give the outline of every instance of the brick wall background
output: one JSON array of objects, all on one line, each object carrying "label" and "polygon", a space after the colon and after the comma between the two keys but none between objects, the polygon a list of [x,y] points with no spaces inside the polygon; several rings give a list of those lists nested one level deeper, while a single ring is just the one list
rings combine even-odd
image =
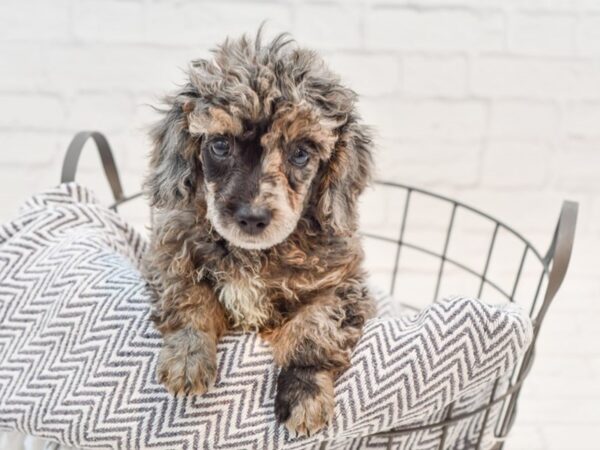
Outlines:
[{"label": "brick wall background", "polygon": [[[505,220],[544,249],[551,236],[561,201],[565,198],[580,201],[581,213],[572,269],[542,333],[537,363],[525,389],[509,449],[555,449],[598,448],[597,431],[600,425],[600,342],[597,325],[600,314],[600,90],[600,2],[593,0],[376,0],[285,1],[59,0],[2,0],[0,10],[0,221],[8,220],[24,197],[57,182],[63,153],[74,131],[88,127],[106,132],[113,146],[127,192],[139,188],[148,149],[146,128],[156,117],[150,106],[182,80],[182,70],[190,59],[207,54],[208,49],[226,36],[255,31],[262,19],[268,19],[268,32],[290,31],[301,44],[316,48],[360,95],[364,119],[376,128],[378,177],[428,188],[465,201]],[[93,152],[83,158],[81,180],[97,188],[103,198],[109,198]],[[366,226],[385,226],[395,207],[365,202]],[[136,206],[125,212],[137,223],[145,222],[144,206]]]}]

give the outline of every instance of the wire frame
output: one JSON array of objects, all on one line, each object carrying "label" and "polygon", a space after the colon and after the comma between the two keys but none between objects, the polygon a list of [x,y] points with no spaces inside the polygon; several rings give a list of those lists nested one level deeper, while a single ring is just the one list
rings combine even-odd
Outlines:
[{"label": "wire frame", "polygon": [[[384,212],[383,217],[394,216],[396,220],[391,222],[385,220],[369,222],[374,208],[363,216],[368,219],[362,228],[368,263],[369,259],[374,262],[374,273],[388,276],[389,295],[398,299],[400,289],[406,285],[416,300],[420,292],[410,280],[411,276],[430,289],[429,296],[423,295],[416,304],[402,299],[402,306],[416,310],[450,293],[447,281],[471,279],[471,292],[462,284],[459,293],[463,295],[473,295],[484,300],[518,303],[528,310],[533,323],[533,342],[519,363],[506,379],[493,381],[488,397],[467,412],[460,411],[460,399],[446,406],[434,423],[418,424],[371,435],[374,439],[384,439],[390,449],[394,447],[394,439],[411,433],[425,431],[437,433],[437,449],[454,448],[449,437],[454,427],[477,418],[479,424],[478,431],[469,443],[461,443],[460,448],[484,449],[484,433],[491,428],[495,442],[494,449],[501,449],[515,419],[517,402],[523,383],[533,364],[537,339],[543,319],[563,280],[567,270],[573,245],[578,205],[573,202],[564,202],[549,251],[543,256],[531,243],[510,226],[483,212],[456,200],[418,188],[392,182],[380,181],[375,183],[378,189],[388,192],[375,194],[376,206]],[[95,142],[115,201],[110,207],[116,211],[122,205],[140,197],[141,192],[126,196],[123,191],[111,149],[105,137],[97,131],[85,131],[77,134],[69,145],[62,169],[61,182],[74,181],[79,158],[86,142],[91,139]],[[508,258],[505,252],[507,239],[512,240],[513,256]],[[512,260],[514,266],[495,268],[499,261]],[[476,256],[470,261],[460,260],[465,252]],[[421,218],[418,212],[420,203],[429,205],[422,210]],[[421,256],[427,259],[429,267],[422,267]],[[471,224],[464,226],[465,215],[470,216]],[[498,408],[499,413],[491,417],[492,408]],[[374,248],[368,242],[377,242]],[[328,442],[323,442],[322,448],[326,448]]]},{"label": "wire frame", "polygon": [[[367,258],[376,259],[375,271],[387,273],[390,297],[399,298],[398,290],[406,283],[409,291],[416,295],[423,294],[409,278],[417,278],[428,288],[430,296],[415,304],[400,295],[403,307],[418,310],[427,304],[449,294],[472,295],[485,301],[518,303],[528,311],[534,325],[534,342],[519,363],[506,379],[493,382],[488,397],[468,412],[456,412],[455,406],[460,399],[446,406],[436,422],[399,428],[373,435],[380,438],[387,438],[387,448],[394,448],[394,438],[420,431],[437,432],[437,449],[454,448],[448,440],[451,429],[463,422],[476,420],[478,431],[467,444],[467,448],[489,448],[489,440],[484,443],[484,434],[491,429],[494,448],[501,449],[516,417],[516,406],[522,385],[533,364],[535,343],[543,318],[562,280],[558,273],[564,268],[556,265],[556,241],[562,236],[561,243],[566,243],[567,264],[572,244],[577,209],[577,205],[566,201],[550,250],[544,256],[516,230],[486,213],[453,199],[418,188],[391,182],[376,182],[376,199],[385,201],[379,207],[386,210],[384,217],[396,212],[393,224],[385,223],[377,229],[377,220],[362,226]],[[463,284],[459,292],[451,292],[444,285],[449,277],[457,279],[471,278],[470,291]],[[460,259],[469,247],[477,257],[468,262]],[[512,260],[508,265],[506,248],[509,241],[512,249]],[[470,216],[470,226],[458,225],[465,216]],[[428,260],[428,267],[421,267],[423,257]],[[495,407],[499,412],[493,416],[489,413]],[[370,240],[379,243],[375,246],[369,245]],[[426,212],[415,212],[421,206]]]}]

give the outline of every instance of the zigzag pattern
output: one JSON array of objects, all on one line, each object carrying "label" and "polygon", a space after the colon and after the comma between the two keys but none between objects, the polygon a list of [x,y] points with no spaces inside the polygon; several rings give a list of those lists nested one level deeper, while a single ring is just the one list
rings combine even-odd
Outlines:
[{"label": "zigzag pattern", "polygon": [[[369,322],[352,358],[352,366],[336,383],[336,414],[331,426],[314,436],[296,439],[274,420],[273,406],[277,371],[268,348],[255,334],[232,333],[221,340],[218,351],[219,370],[215,388],[203,396],[172,398],[156,380],[155,367],[160,339],[148,320],[151,292],[139,273],[139,260],[145,249],[145,241],[114,212],[99,205],[89,191],[75,184],[67,184],[28,200],[17,220],[0,228],[0,429],[34,435],[77,448],[102,449],[185,449],[208,448],[256,449],[297,448],[387,448],[388,438],[364,436],[396,427],[431,423],[443,416],[445,407],[455,401],[455,413],[473,410],[489,397],[492,383],[516,365],[532,339],[530,320],[516,309],[492,307],[472,299],[453,298],[438,302],[414,317],[380,317]],[[393,440],[393,448],[414,449],[439,448],[441,430],[409,433]],[[446,448],[465,448],[472,444],[482,426],[482,416],[453,426]],[[482,449],[492,445],[488,432]]]}]

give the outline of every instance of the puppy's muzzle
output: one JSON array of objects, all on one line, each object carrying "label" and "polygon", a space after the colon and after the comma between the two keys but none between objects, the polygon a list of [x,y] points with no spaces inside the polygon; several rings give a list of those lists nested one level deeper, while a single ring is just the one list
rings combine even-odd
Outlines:
[{"label": "puppy's muzzle", "polygon": [[240,229],[244,232],[250,235],[257,235],[263,232],[268,226],[271,221],[272,215],[271,211],[267,208],[258,206],[252,206],[247,204],[243,204],[236,209],[233,216]]}]

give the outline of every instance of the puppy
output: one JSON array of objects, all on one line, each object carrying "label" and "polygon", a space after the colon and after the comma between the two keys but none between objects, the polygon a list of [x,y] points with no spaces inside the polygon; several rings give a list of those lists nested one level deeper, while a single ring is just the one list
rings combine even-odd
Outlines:
[{"label": "puppy", "polygon": [[349,366],[350,355],[365,322],[375,311],[362,268],[363,253],[357,231],[357,198],[369,181],[371,169],[371,137],[356,112],[356,95],[342,84],[316,53],[297,47],[283,34],[267,44],[261,44],[260,31],[255,39],[227,40],[213,51],[214,58],[192,61],[186,85],[166,101],[168,106],[153,133],[154,145],[145,186],[155,210],[151,244],[145,262],[148,278],[158,294],[152,317],[164,340],[158,363],[158,378],[172,394],[203,393],[215,382],[217,340],[229,329],[257,331],[270,343],[279,372],[275,402],[275,416],[293,432],[309,435],[325,426],[332,418],[334,407],[334,379]]}]

